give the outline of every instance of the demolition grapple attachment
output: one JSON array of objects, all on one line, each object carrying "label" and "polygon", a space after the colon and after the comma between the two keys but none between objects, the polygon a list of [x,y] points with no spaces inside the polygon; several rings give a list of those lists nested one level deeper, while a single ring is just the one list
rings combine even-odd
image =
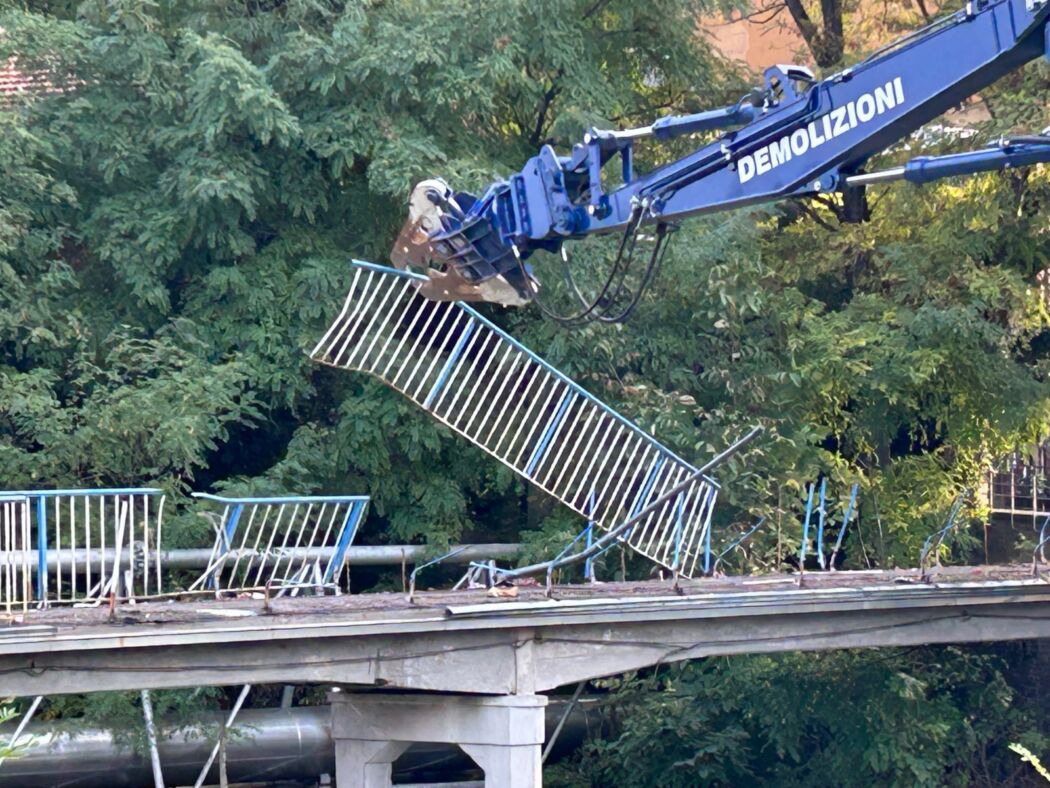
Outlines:
[{"label": "demolition grapple attachment", "polygon": [[[472,194],[455,192],[441,179],[427,179],[416,185],[409,198],[408,216],[391,253],[391,260],[396,267],[423,274],[428,278],[418,286],[421,294],[433,301],[486,301],[508,306],[520,306],[530,302],[538,287],[526,266],[516,264],[512,249],[493,236],[495,230],[482,214],[467,215],[478,201]],[[504,264],[496,268],[479,251],[497,254]]]}]

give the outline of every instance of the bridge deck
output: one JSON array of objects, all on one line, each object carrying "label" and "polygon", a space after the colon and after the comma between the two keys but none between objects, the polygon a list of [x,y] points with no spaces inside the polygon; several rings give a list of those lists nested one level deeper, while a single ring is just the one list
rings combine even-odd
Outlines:
[{"label": "bridge deck", "polygon": [[404,592],[386,592],[336,596],[284,596],[266,600],[263,594],[221,599],[201,595],[121,605],[112,611],[104,604],[94,607],[60,606],[2,617],[15,627],[6,631],[8,637],[15,635],[19,625],[48,626],[48,631],[63,630],[122,628],[137,625],[194,624],[262,616],[270,623],[293,618],[298,622],[332,620],[379,620],[396,613],[399,619],[416,612],[429,617],[453,607],[491,605],[495,614],[509,603],[529,603],[582,600],[627,600],[638,601],[675,595],[686,598],[775,592],[782,600],[819,590],[866,590],[877,596],[878,591],[908,587],[949,589],[974,584],[986,586],[1034,579],[1031,564],[970,567],[941,567],[930,572],[929,582],[923,581],[916,569],[822,572],[799,574],[719,577],[679,581],[677,592],[672,581],[620,582],[554,586],[549,599],[542,584],[533,583],[514,586],[507,595],[493,596],[483,589],[459,590],[417,590],[411,602]]},{"label": "bridge deck", "polygon": [[927,584],[913,571],[809,573],[799,588],[796,576],[736,577],[683,581],[678,593],[670,581],[556,587],[550,600],[541,586],[520,586],[514,598],[493,598],[483,590],[419,592],[411,603],[403,593],[298,598],[158,601],[108,608],[58,608],[29,612],[19,621],[0,627],[0,696],[251,683],[325,683],[397,689],[496,694],[532,694],[566,684],[683,659],[729,654],[992,641],[1050,636],[1050,577],[1033,575],[1031,565],[940,569]]}]

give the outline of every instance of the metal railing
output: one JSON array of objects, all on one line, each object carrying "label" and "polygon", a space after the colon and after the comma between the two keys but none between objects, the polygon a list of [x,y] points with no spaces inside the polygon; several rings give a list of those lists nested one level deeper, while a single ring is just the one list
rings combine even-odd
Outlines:
[{"label": "metal railing", "polygon": [[1000,466],[989,471],[987,478],[988,507],[993,514],[1030,518],[1035,522],[1050,513],[1050,446],[1043,445],[1031,461],[1024,461],[1018,456],[1013,456],[1004,461]]},{"label": "metal railing", "polygon": [[[161,589],[159,546],[162,534],[164,496],[162,490],[149,488],[114,488],[85,490],[14,491],[0,492],[0,499],[25,499],[20,527],[29,526],[30,548],[35,561],[35,599],[38,604],[97,601],[112,594],[120,598],[151,595]],[[12,551],[5,545],[7,555]]]},{"label": "metal railing", "polygon": [[835,561],[842,547],[843,541],[856,507],[859,488],[859,484],[855,483],[851,486],[849,498],[845,508],[841,525],[830,556],[826,555],[824,547],[826,530],[829,524],[828,516],[827,477],[820,479],[819,496],[814,509],[814,494],[818,487],[813,482],[808,487],[799,558],[799,570],[805,572],[805,564],[810,546],[810,531],[813,514],[817,516],[814,552],[819,568],[835,571]]},{"label": "metal railing", "polygon": [[32,584],[33,563],[35,559],[35,549],[32,544],[29,499],[25,496],[0,495],[0,549],[4,558],[0,561],[0,597],[7,613],[11,613],[13,608],[19,607],[26,611],[33,595]]},{"label": "metal railing", "polygon": [[687,478],[691,482],[678,500],[669,500],[631,528],[623,540],[636,551],[669,569],[691,577],[699,568],[718,489],[710,477],[694,475],[695,468],[490,322],[470,306],[457,302],[431,302],[417,292],[422,276],[355,260],[353,282],[341,311],[310,355],[314,360],[334,367],[368,372],[398,390],[443,423],[570,508],[607,531],[628,520]]},{"label": "metal railing", "polygon": [[1033,574],[1038,574],[1038,567],[1040,563],[1047,564],[1046,547],[1050,542],[1050,516],[1047,516],[1042,525],[1032,554]]},{"label": "metal railing", "polygon": [[[216,538],[208,566],[189,589],[207,588],[224,591],[274,587],[287,590],[309,587],[332,587],[365,513],[369,500],[368,496],[293,496],[258,498],[232,498],[194,492],[194,498],[221,504],[222,516],[216,527]],[[334,547],[327,557],[315,548]]]},{"label": "metal railing", "polygon": [[929,575],[929,570],[934,566],[940,567],[942,548],[946,543],[948,536],[955,528],[959,520],[959,516],[966,499],[971,492],[967,490],[957,497],[950,510],[944,525],[925,539],[920,552],[919,561],[920,576],[925,580]]}]

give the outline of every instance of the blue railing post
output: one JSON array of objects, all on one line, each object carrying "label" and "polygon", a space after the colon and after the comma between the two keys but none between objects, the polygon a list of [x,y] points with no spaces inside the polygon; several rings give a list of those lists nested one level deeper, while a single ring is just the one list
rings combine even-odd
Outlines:
[{"label": "blue railing post", "polygon": [[47,563],[48,543],[46,513],[46,500],[44,496],[37,496],[36,502],[38,554],[37,599],[42,602],[46,601],[47,590]]},{"label": "blue railing post", "polygon": [[477,326],[477,322],[471,316],[452,352],[447,359],[436,381],[427,395],[421,406],[428,410],[444,386],[452,370],[465,347],[467,342]]},{"label": "blue railing post", "polygon": [[[588,500],[588,523],[586,535],[586,542],[588,550],[593,544],[593,535],[594,521],[593,517],[595,505],[594,495],[594,491],[592,488]],[[585,559],[584,570],[585,580],[594,581],[594,557],[592,556]]]},{"label": "blue railing post", "polygon": [[[713,501],[708,502],[708,513],[705,524],[706,530],[704,549],[704,576],[710,575],[712,567],[711,561],[712,543],[712,529]],[[712,486],[707,496],[708,500],[717,495],[717,488]]]},{"label": "blue railing post", "polygon": [[[244,503],[236,503],[234,508],[226,524],[225,535],[225,552],[228,553],[232,548],[233,539],[244,507]],[[218,589],[218,575],[222,570],[218,567],[219,571],[213,572],[210,581],[211,589]]]},{"label": "blue railing post", "polygon": [[818,564],[822,569],[827,569],[823,547],[823,542],[826,518],[826,483],[827,479],[825,476],[821,481],[819,500],[817,541],[816,548]]},{"label": "blue railing post", "polygon": [[565,392],[559,405],[554,419],[548,424],[525,469],[525,475],[529,477],[545,455],[549,444],[561,424],[573,395],[573,391],[570,387]]},{"label": "blue railing post", "polygon": [[834,569],[834,563],[841,546],[850,521],[855,507],[859,487],[859,483],[854,482],[851,488],[850,498],[844,515],[843,522],[836,540],[829,562],[830,569]]},{"label": "blue railing post", "polygon": [[674,550],[672,566],[672,570],[677,581],[679,569],[681,541],[684,509],[684,500],[680,495],[676,503],[676,522],[674,534]]},{"label": "blue railing post", "polygon": [[[653,486],[659,476],[663,466],[666,462],[667,456],[661,453],[654,461],[647,473],[641,489],[632,507],[630,514],[631,518],[643,509]],[[623,534],[623,541],[628,543],[634,527]]]},{"label": "blue railing post", "polygon": [[351,504],[347,512],[340,538],[335,551],[326,569],[323,582],[327,583],[331,581],[334,575],[341,567],[348,549],[353,542],[362,519],[363,511],[367,502],[359,501]]}]

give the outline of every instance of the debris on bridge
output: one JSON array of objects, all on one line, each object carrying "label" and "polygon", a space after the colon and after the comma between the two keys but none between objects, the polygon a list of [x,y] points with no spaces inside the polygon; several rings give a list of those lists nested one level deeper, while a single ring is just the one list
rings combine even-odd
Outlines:
[{"label": "debris on bridge", "polygon": [[[622,542],[668,570],[689,577],[708,569],[711,521],[720,486],[714,478],[698,470],[463,302],[430,302],[419,290],[425,276],[354,260],[354,279],[341,311],[310,355],[314,360],[338,368],[368,372],[396,389],[444,424],[606,532],[645,511],[647,515],[622,535]],[[667,498],[667,494],[686,481],[686,488]]]}]

